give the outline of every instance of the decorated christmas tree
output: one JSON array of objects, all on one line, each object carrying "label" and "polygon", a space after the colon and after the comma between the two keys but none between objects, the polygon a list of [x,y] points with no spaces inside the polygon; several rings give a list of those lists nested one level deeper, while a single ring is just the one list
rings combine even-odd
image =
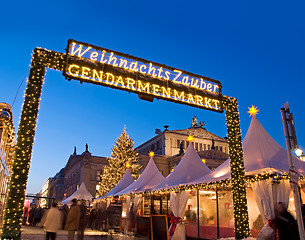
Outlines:
[{"label": "decorated christmas tree", "polygon": [[108,162],[108,166],[104,167],[103,173],[101,176],[101,180],[99,184],[99,196],[102,196],[108,192],[117,185],[125,173],[128,166],[132,176],[136,180],[138,177],[141,166],[137,164],[138,158],[138,154],[133,147],[134,147],[134,142],[127,133],[125,128],[121,133],[120,137],[116,139],[115,143],[112,147],[111,157],[107,158]]}]

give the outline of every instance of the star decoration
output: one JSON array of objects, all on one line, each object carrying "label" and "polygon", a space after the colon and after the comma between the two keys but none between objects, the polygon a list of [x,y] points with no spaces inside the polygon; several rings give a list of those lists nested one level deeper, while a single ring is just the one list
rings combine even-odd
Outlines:
[{"label": "star decoration", "polygon": [[247,112],[251,115],[249,116],[256,116],[256,114],[260,111],[256,108],[258,107],[254,107],[253,104],[251,108],[248,107],[249,111]]},{"label": "star decoration", "polygon": [[126,167],[129,168],[130,166],[130,164],[128,163],[126,163]]},{"label": "star decoration", "polygon": [[155,155],[153,151],[152,150],[149,154],[150,157],[153,157]]},{"label": "star decoration", "polygon": [[193,142],[194,141],[194,137],[190,135],[189,136],[187,140],[190,142]]}]

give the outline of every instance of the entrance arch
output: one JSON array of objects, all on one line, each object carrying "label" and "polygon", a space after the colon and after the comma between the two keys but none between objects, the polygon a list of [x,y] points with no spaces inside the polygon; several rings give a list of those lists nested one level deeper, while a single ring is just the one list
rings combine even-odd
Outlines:
[{"label": "entrance arch", "polygon": [[75,41],[69,39],[66,54],[39,48],[35,49],[33,55],[17,136],[17,142],[4,220],[2,239],[21,239],[21,230],[23,206],[30,164],[40,98],[46,68],[61,71],[66,78],[78,80],[131,92],[138,94],[140,98],[151,101],[155,98],[221,113],[225,110],[230,153],[231,181],[232,183],[236,239],[241,239],[249,236],[249,229],[244,166],[241,140],[240,125],[237,99],[222,95],[220,82],[212,79],[132,56],[107,49]]}]

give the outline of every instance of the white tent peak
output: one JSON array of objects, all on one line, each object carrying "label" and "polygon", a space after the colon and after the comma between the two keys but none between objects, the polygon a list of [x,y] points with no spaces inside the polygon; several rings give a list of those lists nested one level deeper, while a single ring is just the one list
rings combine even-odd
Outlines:
[{"label": "white tent peak", "polygon": [[134,182],[134,180],[130,172],[129,168],[127,168],[125,173],[118,184],[106,194],[98,199],[96,200],[104,198],[111,196],[115,196],[116,194],[124,189]]},{"label": "white tent peak", "polygon": [[[247,175],[254,174],[262,173],[263,171],[282,172],[289,173],[289,164],[288,160],[287,151],[274,140],[263,127],[255,116],[253,116],[249,127],[246,135],[242,143],[243,149],[245,171]],[[209,174],[193,181],[192,184],[218,181],[229,178],[231,177],[230,166],[230,158],[222,164]],[[296,157],[293,156],[296,171],[302,175],[305,175],[305,163],[301,161]],[[284,138],[284,132],[283,135]]]},{"label": "white tent peak", "polygon": [[94,198],[88,190],[84,182],[82,182],[82,183],[78,189],[70,196],[66,199],[62,201],[62,203],[70,204],[72,199],[86,200],[90,201]]},{"label": "white tent peak", "polygon": [[176,167],[162,182],[157,188],[158,189],[168,188],[177,186],[180,184],[185,184],[190,182],[211,172],[211,171],[207,166],[205,163],[203,163],[200,157],[194,147],[191,141],[184,155],[179,163]]},{"label": "white tent peak", "polygon": [[164,178],[164,177],[160,172],[154,162],[153,157],[150,157],[150,159],[146,167],[139,178],[133,183],[123,190],[120,192],[116,194],[119,195],[135,193],[144,192],[149,189],[155,188]]},{"label": "white tent peak", "polygon": [[[243,141],[244,163],[246,172],[249,173],[258,171],[260,172],[264,169],[275,169],[278,171],[289,172],[289,164],[288,160],[287,151],[281,146],[271,137],[258,120],[255,116],[253,116],[249,127],[246,135]],[[301,162],[298,158],[294,157],[294,161],[296,169],[300,174],[305,174],[305,163]],[[284,139],[284,132],[283,137]]]}]

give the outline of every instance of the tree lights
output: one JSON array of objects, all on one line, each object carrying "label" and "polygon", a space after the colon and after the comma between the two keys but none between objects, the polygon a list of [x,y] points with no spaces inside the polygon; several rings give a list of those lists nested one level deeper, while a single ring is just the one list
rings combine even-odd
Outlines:
[{"label": "tree lights", "polygon": [[115,141],[116,145],[113,145],[112,149],[111,158],[107,158],[109,165],[104,167],[103,173],[101,176],[101,181],[99,184],[99,197],[104,195],[117,185],[125,173],[128,167],[134,179],[137,179],[139,171],[141,167],[138,163],[137,165],[138,158],[138,154],[133,147],[134,147],[134,142],[127,133],[125,128],[121,133],[120,137]]}]

